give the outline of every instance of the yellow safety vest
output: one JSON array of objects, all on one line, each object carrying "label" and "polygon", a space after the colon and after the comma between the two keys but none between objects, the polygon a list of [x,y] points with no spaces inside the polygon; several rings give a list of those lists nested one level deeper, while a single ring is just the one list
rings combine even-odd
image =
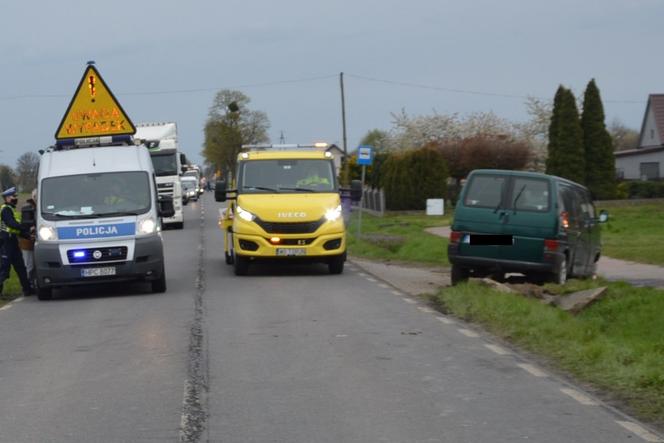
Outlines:
[{"label": "yellow safety vest", "polygon": [[[5,232],[12,234],[18,235],[22,232],[20,230],[10,227],[5,224],[0,217],[0,231]],[[17,222],[17,223],[21,223],[21,212],[15,208],[8,204],[4,204],[0,209],[0,213],[7,207],[11,208],[14,218]]]}]

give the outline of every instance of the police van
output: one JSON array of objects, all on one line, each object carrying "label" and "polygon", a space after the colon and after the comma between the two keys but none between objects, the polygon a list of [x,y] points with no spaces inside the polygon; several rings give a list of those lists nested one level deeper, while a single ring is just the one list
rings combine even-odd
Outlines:
[{"label": "police van", "polygon": [[167,291],[164,267],[164,254],[161,233],[161,218],[174,216],[173,200],[166,196],[159,196],[152,161],[147,148],[128,143],[118,145],[76,146],[65,149],[51,148],[41,155],[38,178],[37,239],[35,246],[35,266],[39,300],[51,299],[53,288],[110,282],[145,281],[150,282],[152,292],[159,293]]}]

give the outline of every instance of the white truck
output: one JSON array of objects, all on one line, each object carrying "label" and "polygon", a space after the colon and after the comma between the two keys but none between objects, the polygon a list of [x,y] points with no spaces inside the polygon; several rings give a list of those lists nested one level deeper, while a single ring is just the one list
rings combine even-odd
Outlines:
[{"label": "white truck", "polygon": [[159,194],[171,197],[174,203],[175,213],[173,217],[163,219],[164,224],[181,230],[184,225],[182,188],[179,175],[184,171],[179,150],[177,136],[177,127],[175,122],[163,122],[154,123],[144,122],[136,125],[136,132],[133,140],[139,140],[147,146],[153,162]]}]

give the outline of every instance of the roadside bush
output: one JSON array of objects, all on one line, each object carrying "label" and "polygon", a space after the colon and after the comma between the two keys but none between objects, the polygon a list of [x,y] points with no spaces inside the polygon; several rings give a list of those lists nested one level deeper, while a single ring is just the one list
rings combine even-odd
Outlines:
[{"label": "roadside bush", "polygon": [[446,195],[448,174],[446,162],[440,150],[430,147],[390,154],[385,160],[381,167],[381,185],[385,192],[387,210],[422,210],[426,208],[426,198],[441,198]]},{"label": "roadside bush", "polygon": [[[377,188],[381,186],[382,167],[388,156],[386,153],[380,152],[374,152],[373,164],[366,167],[365,185],[369,186],[373,188]],[[357,164],[357,154],[349,155],[349,174],[351,180],[360,180],[361,176],[362,166]]]},{"label": "roadside bush", "polygon": [[664,181],[626,181],[618,184],[618,194],[623,198],[635,199],[642,198],[664,198]]}]

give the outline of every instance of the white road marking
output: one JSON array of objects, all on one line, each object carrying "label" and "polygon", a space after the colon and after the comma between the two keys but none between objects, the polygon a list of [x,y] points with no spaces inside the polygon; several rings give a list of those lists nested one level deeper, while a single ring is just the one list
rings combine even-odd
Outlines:
[{"label": "white road marking", "polygon": [[478,335],[476,332],[466,329],[461,328],[457,330],[459,331],[459,332],[468,337],[475,338],[479,337],[479,333]]},{"label": "white road marking", "polygon": [[648,442],[659,443],[664,442],[661,438],[645,429],[641,426],[635,423],[626,421],[616,421],[618,424]]},{"label": "white road marking", "polygon": [[390,286],[386,284],[382,283],[379,283],[378,286],[385,289],[390,289]]},{"label": "white road marking", "polygon": [[584,405],[590,406],[594,406],[598,404],[594,400],[580,392],[572,389],[566,388],[560,388],[561,392],[571,397],[580,403]]},{"label": "white road marking", "polygon": [[484,346],[493,352],[499,355],[509,355],[510,353],[509,351],[499,346],[491,344],[485,344]]},{"label": "white road marking", "polygon": [[21,296],[17,298],[10,303],[16,303],[21,302],[25,299],[23,298],[25,297]]},{"label": "white road marking", "polygon": [[358,275],[363,277],[367,277],[368,276],[367,274],[363,272],[359,272]]},{"label": "white road marking", "polygon": [[450,325],[454,324],[454,321],[451,320],[444,317],[438,316],[437,315],[436,319],[445,324]]},{"label": "white road marking", "polygon": [[403,298],[404,301],[411,304],[415,304],[418,302],[414,300],[409,298]]},{"label": "white road marking", "polygon": [[399,291],[394,290],[393,289],[392,294],[399,296],[400,296],[403,294]]},{"label": "white road marking", "polygon": [[518,363],[517,366],[518,366],[526,371],[532,375],[536,377],[547,377],[547,374],[538,368],[532,365],[524,363]]},{"label": "white road marking", "polygon": [[373,278],[369,277],[366,277],[366,281],[367,280],[374,283],[378,281],[377,280]]},{"label": "white road marking", "polygon": [[434,313],[437,312],[432,309],[427,307],[418,307],[418,311],[419,310],[426,313]]},{"label": "white road marking", "polygon": [[3,311],[8,309],[12,307],[11,303],[7,303],[9,304],[5,304],[4,306],[0,307],[0,311]]}]

